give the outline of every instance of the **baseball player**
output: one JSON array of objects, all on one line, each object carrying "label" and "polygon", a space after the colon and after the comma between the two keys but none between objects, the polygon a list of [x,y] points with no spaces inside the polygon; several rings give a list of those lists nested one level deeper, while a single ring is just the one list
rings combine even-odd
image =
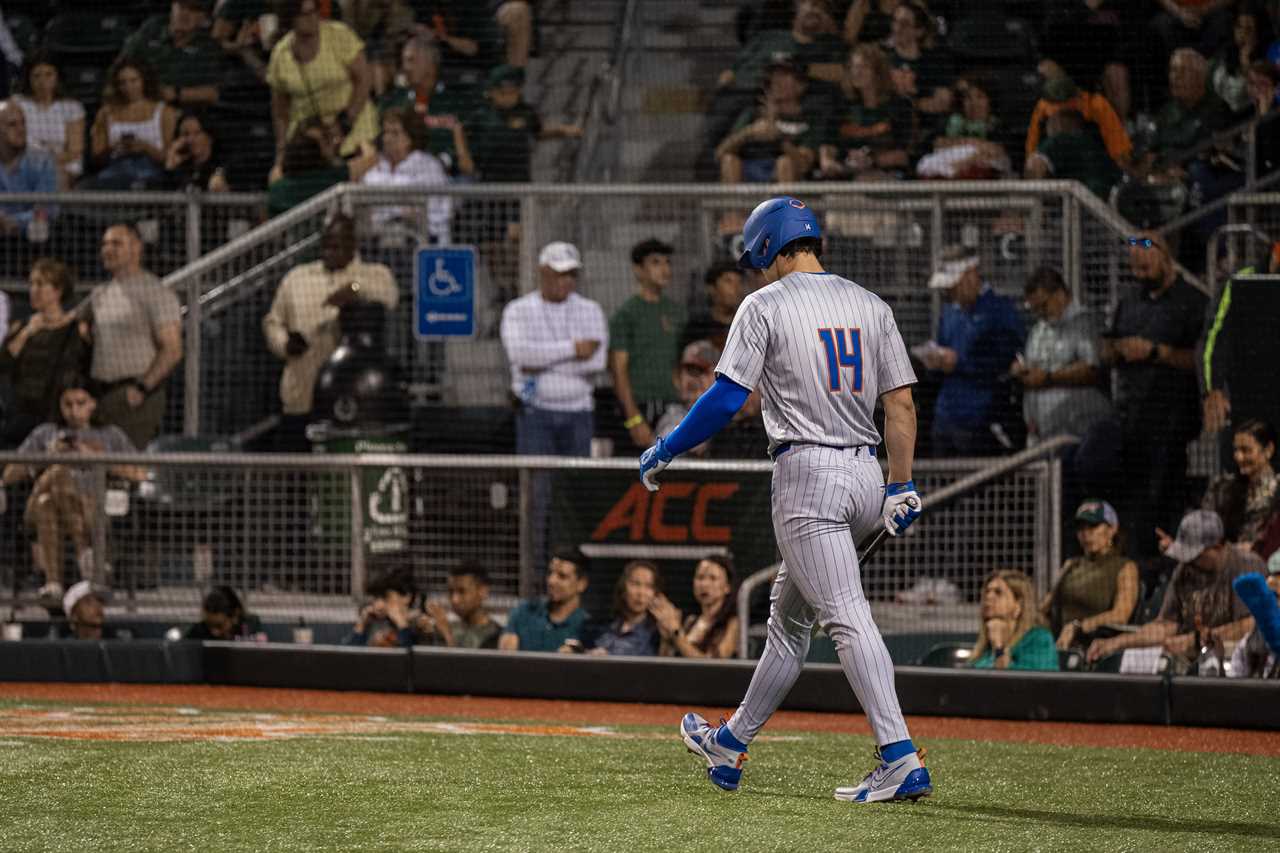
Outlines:
[{"label": "baseball player", "polygon": [[[649,490],[659,489],[658,477],[676,456],[702,443],[729,422],[753,389],[759,389],[773,468],[772,509],[775,536],[784,561],[773,585],[766,646],[741,704],[729,721],[714,728],[698,714],[685,714],[680,733],[689,750],[706,759],[710,781],[724,790],[737,790],[749,744],[784,699],[801,671],[815,620],[833,640],[846,675],[874,731],[881,763],[856,786],[836,788],[835,799],[858,803],[919,798],[932,792],[930,778],[911,740],[895,693],[893,665],[862,590],[855,544],[882,523],[896,537],[920,515],[921,505],[911,476],[917,421],[910,387],[916,379],[890,308],[881,299],[853,282],[825,271],[820,263],[821,231],[816,217],[801,200],[783,196],[760,203],[745,223],[741,266],[763,270],[767,285],[746,298],[733,320],[714,383],[670,434],[661,438],[640,457],[640,478]],[[872,420],[877,400],[884,406],[890,482],[886,487],[875,453],[881,439]]]}]

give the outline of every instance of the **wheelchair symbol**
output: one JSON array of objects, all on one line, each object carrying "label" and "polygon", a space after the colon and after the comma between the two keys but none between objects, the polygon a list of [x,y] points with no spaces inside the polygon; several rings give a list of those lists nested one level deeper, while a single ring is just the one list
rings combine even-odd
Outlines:
[{"label": "wheelchair symbol", "polygon": [[427,287],[432,296],[446,297],[463,291],[463,286],[445,267],[445,259],[438,256],[435,260],[435,269],[427,280]]}]

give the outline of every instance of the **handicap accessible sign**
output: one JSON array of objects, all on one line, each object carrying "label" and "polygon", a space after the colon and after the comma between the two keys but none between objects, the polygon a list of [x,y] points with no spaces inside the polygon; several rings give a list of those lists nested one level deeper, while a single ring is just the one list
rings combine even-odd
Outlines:
[{"label": "handicap accessible sign", "polygon": [[415,262],[415,333],[418,338],[469,337],[475,335],[475,316],[476,294],[475,284],[476,254],[474,247],[463,246],[444,248],[422,248],[417,251]]}]

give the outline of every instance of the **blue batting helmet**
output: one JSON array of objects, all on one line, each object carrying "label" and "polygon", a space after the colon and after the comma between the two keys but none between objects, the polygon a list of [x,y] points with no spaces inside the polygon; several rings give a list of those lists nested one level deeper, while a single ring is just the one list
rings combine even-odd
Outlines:
[{"label": "blue batting helmet", "polygon": [[755,208],[745,223],[743,230],[744,247],[738,263],[743,268],[764,270],[770,266],[780,250],[794,240],[804,238],[820,238],[822,233],[817,218],[804,202],[789,196],[781,196],[764,201]]}]

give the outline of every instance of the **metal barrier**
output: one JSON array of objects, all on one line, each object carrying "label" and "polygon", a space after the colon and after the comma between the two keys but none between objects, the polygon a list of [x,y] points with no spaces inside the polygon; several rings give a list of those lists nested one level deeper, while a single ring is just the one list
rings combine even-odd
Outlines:
[{"label": "metal barrier", "polygon": [[[76,464],[94,470],[96,495],[93,552],[84,569],[115,589],[113,606],[141,618],[191,618],[203,591],[213,584],[228,583],[247,593],[251,608],[278,621],[344,621],[351,619],[371,574],[390,568],[411,567],[420,589],[441,593],[450,567],[475,559],[487,568],[497,600],[541,593],[543,568],[529,562],[533,471],[571,472],[586,479],[576,498],[602,514],[614,500],[604,481],[632,481],[635,461],[504,456],[190,454],[155,453],[77,457]],[[974,623],[972,599],[982,578],[994,568],[1019,567],[1033,573],[1042,589],[1059,556],[1056,528],[1059,472],[1043,458],[1055,443],[988,468],[989,460],[920,460],[914,474],[923,494],[943,497],[960,488],[966,495],[933,511],[917,531],[885,548],[863,581],[885,631],[965,630]],[[10,607],[32,604],[31,593],[19,591],[28,574],[30,533],[23,534],[24,490],[10,486],[5,513],[0,583],[9,594],[0,599]],[[720,479],[765,491],[772,462],[701,462],[680,460],[672,475],[711,473]],[[894,598],[922,577],[945,579],[955,585],[957,601],[934,608],[897,605]],[[690,572],[698,557],[723,545],[692,540],[686,546],[653,546],[667,566]],[[142,464],[152,479],[126,494],[107,482],[107,465]],[[730,547],[739,548],[744,537],[762,537],[769,555],[745,571],[777,563],[767,522],[758,529],[732,525]],[[0,462],[37,465],[66,462],[66,456],[5,453]],[[674,599],[692,602],[688,589],[668,589]],[[598,589],[608,589],[615,578],[595,578]],[[398,537],[404,547],[398,551],[381,548]]]},{"label": "metal barrier", "polygon": [[[923,341],[933,333],[942,302],[925,284],[944,245],[959,241],[981,252],[984,276],[995,289],[1020,298],[1025,277],[1039,264],[1061,267],[1082,305],[1107,310],[1131,279],[1122,243],[1130,228],[1118,215],[1081,186],[1070,182],[1001,182],[997,181],[727,186],[685,185],[459,186],[432,188],[430,197],[410,188],[335,187],[168,276],[165,282],[187,296],[185,384],[181,424],[170,424],[188,434],[237,434],[259,427],[276,408],[274,381],[280,362],[263,345],[260,324],[279,281],[294,265],[312,259],[324,219],[333,208],[349,210],[363,222],[363,259],[388,264],[400,286],[400,306],[389,323],[388,346],[420,404],[503,405],[506,399],[506,361],[496,332],[503,305],[534,285],[537,250],[551,240],[569,240],[581,247],[585,268],[579,290],[611,313],[634,292],[629,247],[650,235],[674,244],[672,299],[694,308],[702,304],[701,272],[716,259],[731,254],[743,219],[760,197],[788,191],[804,197],[824,217],[828,267],[864,283],[891,304],[908,343]],[[452,200],[451,243],[475,245],[479,249],[477,337],[468,340],[418,341],[412,336],[413,264],[431,198]],[[226,353],[235,355],[235,371],[226,369]]]},{"label": "metal barrier", "polygon": [[191,263],[204,254],[247,233],[264,219],[265,193],[112,192],[70,191],[51,194],[33,193],[4,193],[4,205],[29,205],[49,213],[47,233],[34,240],[31,235],[7,238],[0,256],[0,281],[26,281],[30,261],[43,255],[67,262],[82,282],[95,282],[104,276],[99,263],[99,248],[103,230],[113,222],[126,221],[136,224],[145,244],[144,266],[162,276]]},{"label": "metal barrier", "polygon": [[1238,192],[1228,198],[1227,224],[1216,230],[1210,241],[1207,259],[1213,293],[1217,294],[1224,280],[1246,266],[1253,266],[1260,273],[1267,272],[1272,244],[1280,240],[1280,192]]},{"label": "metal barrier", "polygon": [[[918,461],[915,478],[921,490],[925,514],[922,524],[884,546],[861,570],[862,584],[881,632],[899,631],[911,625],[932,632],[966,632],[976,629],[978,613],[976,604],[968,604],[968,598],[981,595],[974,585],[993,569],[1018,568],[1032,576],[1037,602],[1046,594],[1062,559],[1061,519],[1062,472],[1058,454],[1079,442],[1072,436],[1059,436],[941,485],[935,466],[946,463]],[[918,578],[963,583],[967,590],[957,584],[956,593],[969,593],[958,601],[927,604],[893,601],[898,589],[892,589],[905,567],[918,567]],[[752,596],[759,587],[772,584],[781,562],[754,573],[742,581],[737,594],[738,656],[747,659],[753,630],[750,621]],[[973,553],[968,539],[973,532],[1000,521],[1003,541],[984,544]],[[973,505],[958,506],[956,500],[972,495]],[[967,557],[977,561],[963,568],[956,564]]]}]

